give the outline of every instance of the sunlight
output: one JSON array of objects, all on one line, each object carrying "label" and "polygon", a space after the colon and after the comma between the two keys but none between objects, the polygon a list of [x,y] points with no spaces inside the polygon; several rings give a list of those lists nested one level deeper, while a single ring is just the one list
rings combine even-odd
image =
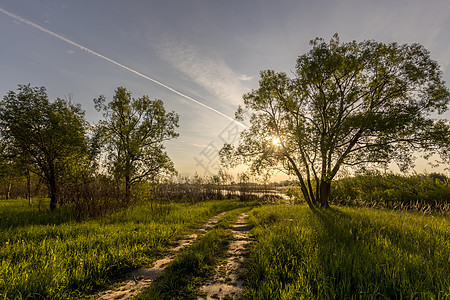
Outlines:
[{"label": "sunlight", "polygon": [[274,137],[272,137],[272,144],[275,146],[280,146],[281,144],[280,138],[276,136]]}]

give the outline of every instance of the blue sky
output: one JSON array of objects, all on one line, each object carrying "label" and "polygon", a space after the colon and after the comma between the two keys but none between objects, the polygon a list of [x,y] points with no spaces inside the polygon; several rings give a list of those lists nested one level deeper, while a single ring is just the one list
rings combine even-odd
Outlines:
[{"label": "blue sky", "polygon": [[[199,102],[224,114],[232,117],[244,93],[256,87],[260,70],[270,69],[292,73],[296,58],[310,49],[309,41],[317,36],[329,40],[336,31],[343,41],[372,39],[383,42],[420,43],[430,50],[433,58],[441,65],[445,82],[450,83],[450,34],[450,0],[375,1],[355,0],[278,1],[234,0],[221,1],[191,0],[140,1],[96,0],[0,0],[0,9],[23,18],[56,34],[162,83]],[[129,89],[135,97],[145,95],[163,100],[168,110],[174,110],[180,114],[180,138],[167,144],[167,149],[180,173],[185,175],[216,170],[216,151],[226,141],[231,142],[235,140],[236,127],[226,118],[166,88],[51,35],[0,12],[0,96],[5,95],[7,91],[16,89],[18,83],[46,87],[51,98],[68,97],[81,104],[89,122],[94,123],[102,116],[95,111],[92,100],[102,94],[110,99],[116,87],[123,86]],[[418,170],[433,170],[423,164],[418,164]]]}]

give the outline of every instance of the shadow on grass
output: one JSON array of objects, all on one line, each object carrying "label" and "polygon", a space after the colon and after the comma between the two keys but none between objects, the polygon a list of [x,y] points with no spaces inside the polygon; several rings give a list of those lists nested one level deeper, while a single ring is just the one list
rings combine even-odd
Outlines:
[{"label": "shadow on grass", "polygon": [[312,210],[304,206],[275,206],[258,208],[250,217],[255,226],[252,231],[255,240],[250,252],[245,295],[247,299],[397,299],[405,298],[416,299],[444,299],[450,296],[450,234],[447,218],[424,217],[414,214],[366,209],[339,207],[326,210]]},{"label": "shadow on grass", "polygon": [[[449,283],[448,279],[450,265],[443,257],[450,257],[444,243],[438,243],[432,231],[426,232],[410,224],[405,224],[406,220],[399,215],[397,219],[375,221],[370,215],[355,213],[350,214],[341,209],[332,208],[327,210],[314,210],[313,213],[317,222],[317,256],[319,267],[317,276],[322,281],[319,285],[312,283],[316,287],[314,295],[321,296],[344,298],[357,296],[364,298],[413,298],[444,297]],[[321,293],[320,285],[329,286],[326,296]]]},{"label": "shadow on grass", "polygon": [[0,229],[5,229],[12,228],[35,225],[58,225],[69,222],[74,220],[72,213],[68,207],[61,208],[51,212],[47,205],[43,205],[39,210],[37,203],[30,206],[23,201],[19,200],[0,200]]}]

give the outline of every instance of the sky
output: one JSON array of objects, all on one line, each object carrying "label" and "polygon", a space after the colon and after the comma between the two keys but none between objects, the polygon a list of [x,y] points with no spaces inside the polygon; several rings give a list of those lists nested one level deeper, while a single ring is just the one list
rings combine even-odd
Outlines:
[{"label": "sky", "polygon": [[[81,104],[90,123],[94,124],[103,117],[94,108],[93,99],[103,94],[110,100],[116,88],[122,86],[130,90],[135,98],[147,95],[152,99],[162,99],[167,110],[177,112],[180,116],[179,138],[166,144],[167,151],[180,174],[187,176],[197,173],[201,175],[216,173],[219,167],[217,151],[226,143],[236,143],[243,126],[231,120],[244,94],[258,87],[259,71],[267,69],[293,73],[297,57],[310,49],[309,41],[317,37],[328,40],[337,32],[342,42],[374,40],[382,42],[420,43],[430,50],[432,58],[440,64],[445,82],[450,83],[450,0],[444,0],[313,0],[286,1],[282,0],[160,0],[76,0],[0,0],[0,97],[21,84],[46,87],[50,99],[65,98]],[[417,171],[435,171],[423,162],[418,162]],[[443,117],[450,119],[448,111]]]}]

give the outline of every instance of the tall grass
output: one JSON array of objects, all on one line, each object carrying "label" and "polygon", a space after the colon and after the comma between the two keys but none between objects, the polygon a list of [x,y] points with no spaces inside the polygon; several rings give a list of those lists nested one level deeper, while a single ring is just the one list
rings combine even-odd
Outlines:
[{"label": "tall grass", "polygon": [[443,175],[437,174],[422,174],[406,176],[402,176],[397,174],[383,174],[376,172],[369,172],[337,180],[332,184],[331,203],[342,205],[351,205],[375,207],[386,208],[400,208],[419,211],[438,211],[444,213],[450,213],[450,182],[448,178]]},{"label": "tall grass", "polygon": [[386,211],[364,208],[351,208],[341,207],[323,211],[313,211],[305,206],[266,206],[252,210],[250,221],[253,227],[252,232],[256,240],[252,245],[248,262],[246,298],[251,299],[345,299],[349,298],[370,299],[404,299],[446,299],[450,297],[450,222],[448,217],[404,212]]},{"label": "tall grass", "polygon": [[77,299],[107,286],[130,271],[140,266],[149,264],[166,247],[175,239],[213,215],[241,204],[233,201],[210,201],[194,205],[180,204],[169,204],[151,208],[150,204],[141,204],[115,213],[100,220],[91,220],[77,223],[71,219],[71,214],[61,211],[55,214],[45,211],[37,212],[35,207],[29,207],[26,200],[2,201],[0,217],[1,234],[0,239],[0,299]]},{"label": "tall grass", "polygon": [[0,200],[0,229],[2,230],[15,227],[21,227],[31,225],[50,225],[48,224],[56,225],[73,220],[73,215],[71,210],[67,207],[51,212],[49,209],[49,198],[42,198],[34,197],[31,205],[28,204],[28,200],[23,198],[13,199],[4,199]]}]

